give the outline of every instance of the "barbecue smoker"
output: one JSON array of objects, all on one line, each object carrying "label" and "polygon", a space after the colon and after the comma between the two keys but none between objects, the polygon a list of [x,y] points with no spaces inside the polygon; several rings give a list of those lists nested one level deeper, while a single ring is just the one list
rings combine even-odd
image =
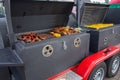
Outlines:
[{"label": "barbecue smoker", "polygon": [[[51,38],[44,40],[31,43],[27,43],[23,41],[18,40],[18,37],[28,32],[41,33],[47,33],[52,29],[56,27],[62,26],[66,26],[68,22],[69,16],[70,13],[73,6],[73,2],[65,2],[45,1],[27,0],[5,0],[5,7],[7,23],[8,36],[10,41],[11,48],[5,49],[0,50],[5,52],[5,54],[10,55],[12,54],[11,59],[10,57],[7,59],[9,63],[3,65],[13,66],[22,66],[16,68],[14,67],[11,68],[13,75],[20,80],[25,80],[23,79],[30,80],[44,80],[74,65],[79,63],[82,59],[88,56],[89,50],[89,34],[87,33],[82,32],[75,34],[63,36],[59,38]],[[24,67],[21,67],[23,66],[22,64],[24,63]],[[19,79],[18,77],[19,74]]]},{"label": "barbecue smoker", "polygon": [[[0,41],[1,46],[0,53],[0,66],[3,66],[0,68],[0,79],[3,80],[10,80],[11,76],[16,80],[58,80],[62,79],[75,80],[92,80],[96,77],[101,80],[103,80],[106,72],[107,76],[112,77],[116,75],[119,69],[120,62],[120,58],[118,53],[120,52],[120,45],[113,46],[109,46],[111,41],[114,44],[112,40],[115,38],[114,41],[115,42],[119,43],[119,30],[118,25],[114,25],[116,26],[97,30],[96,29],[92,29],[84,28],[85,32],[78,32],[78,28],[62,27],[60,26],[66,26],[68,21],[69,15],[73,6],[74,2],[62,2],[50,1],[28,0],[5,0],[4,3],[6,15],[6,19],[0,21],[0,22],[4,22],[0,28],[2,29],[3,26],[7,26],[1,31],[0,38],[1,43]],[[91,24],[93,22],[94,24],[94,19],[98,20],[99,21],[95,23],[102,22],[104,14],[102,13],[106,13],[108,8],[108,5],[93,4],[85,3],[81,11],[83,11],[83,14],[76,14],[80,16],[78,16],[78,21],[79,25],[80,20],[79,19],[83,19],[85,20],[81,20],[82,26],[86,24]],[[91,55],[89,53],[89,41],[91,38],[90,45],[94,45],[91,47],[97,47],[96,51],[97,50],[107,46],[103,43],[107,43],[109,47],[105,48],[105,49]],[[92,38],[94,38],[94,34],[92,34],[92,32],[97,33],[97,35],[94,41],[92,41]],[[96,11],[97,12],[96,9],[99,11],[95,15],[94,13],[95,17],[90,14]],[[59,32],[60,31],[65,34],[61,35],[55,32]],[[40,38],[33,41],[32,37],[36,38]],[[108,39],[110,38],[110,33],[112,34],[112,39]],[[66,31],[65,33],[62,31],[61,30],[61,28]],[[95,41],[95,44],[91,44],[91,43]],[[29,37],[32,40],[28,40]],[[89,21],[87,18],[90,17]],[[87,10],[89,12],[86,12],[86,8]],[[106,36],[101,36],[101,35],[105,35]],[[91,22],[90,23],[86,23],[87,22]],[[100,42],[101,40],[101,44],[100,46]],[[71,33],[66,33],[67,32],[69,32]],[[1,76],[4,75],[5,73],[5,76]],[[115,36],[113,36],[114,33]],[[3,73],[1,73],[2,70]],[[5,34],[2,33],[4,32]]]},{"label": "barbecue smoker", "polygon": [[[120,41],[120,25],[116,24],[118,25],[114,25],[106,28],[102,28],[97,30],[97,25],[96,28],[88,28],[84,27],[88,30],[86,30],[89,34],[90,32],[90,51],[92,52],[96,52],[101,50],[107,47],[107,46],[114,45],[118,44]],[[81,13],[79,13],[78,18],[79,16],[78,24],[79,22],[79,26],[85,26],[91,24],[103,23],[107,22],[108,23],[112,23],[114,22],[115,24],[115,20],[113,21],[109,21],[113,19],[108,20],[110,19],[109,18],[110,18],[113,14],[110,15],[110,13],[112,9],[109,9],[109,5],[100,4],[84,3],[84,7],[81,8],[81,12]],[[107,18],[105,19],[107,19],[105,22],[104,20],[106,16]],[[108,18],[108,15],[110,17]],[[80,12],[80,10],[77,11],[79,11]]]}]

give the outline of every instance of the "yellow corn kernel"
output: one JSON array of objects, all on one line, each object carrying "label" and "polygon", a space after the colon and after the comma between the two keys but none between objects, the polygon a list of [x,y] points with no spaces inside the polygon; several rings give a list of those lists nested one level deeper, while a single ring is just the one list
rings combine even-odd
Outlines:
[{"label": "yellow corn kernel", "polygon": [[54,32],[50,32],[50,34],[54,34]]},{"label": "yellow corn kernel", "polygon": [[101,24],[98,24],[86,25],[87,28],[94,28],[98,30],[102,28],[105,28],[115,25],[111,23],[112,24],[105,24],[99,23]]},{"label": "yellow corn kernel", "polygon": [[57,38],[61,37],[61,34],[58,33],[54,33],[53,36],[55,36]]},{"label": "yellow corn kernel", "polygon": [[69,30],[69,28],[66,27],[65,30],[67,33]]}]

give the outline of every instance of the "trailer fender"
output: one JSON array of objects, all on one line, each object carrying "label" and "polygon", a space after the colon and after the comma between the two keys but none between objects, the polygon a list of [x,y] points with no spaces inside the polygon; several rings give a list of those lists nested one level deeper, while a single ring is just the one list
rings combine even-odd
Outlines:
[{"label": "trailer fender", "polygon": [[105,49],[91,55],[84,59],[79,65],[76,71],[76,73],[83,77],[83,80],[88,80],[88,78],[91,72],[95,66],[109,58],[114,55],[118,53],[119,51],[120,53],[120,49],[119,48],[114,46],[112,46],[105,48]]}]

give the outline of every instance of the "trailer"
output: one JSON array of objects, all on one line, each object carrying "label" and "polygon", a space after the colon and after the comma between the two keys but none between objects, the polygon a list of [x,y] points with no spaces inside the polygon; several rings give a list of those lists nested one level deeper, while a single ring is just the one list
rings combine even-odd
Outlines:
[{"label": "trailer", "polygon": [[[99,4],[87,3],[83,1],[77,1],[77,4],[74,4],[74,2],[56,1],[50,1],[28,0],[4,0],[5,15],[6,16],[0,19],[0,57],[0,79],[3,80],[104,80],[105,76],[112,77],[116,75],[119,69],[120,63],[120,55],[119,57],[120,49],[120,25],[118,24],[113,25],[113,24],[109,26],[104,28],[96,29],[85,27],[87,25],[98,23],[111,23],[110,18],[110,14],[111,9],[109,7],[110,5],[103,4]],[[77,8],[77,16],[76,20],[77,22],[77,26],[73,26],[69,27],[67,25],[72,8],[75,5]],[[80,26],[82,29],[81,31]]]}]

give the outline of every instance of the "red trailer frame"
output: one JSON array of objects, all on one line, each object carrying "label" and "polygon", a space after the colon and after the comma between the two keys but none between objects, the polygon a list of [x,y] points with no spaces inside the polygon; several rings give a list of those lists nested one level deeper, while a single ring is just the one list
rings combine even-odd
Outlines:
[{"label": "red trailer frame", "polygon": [[63,75],[68,72],[72,70],[74,71],[84,79],[82,80],[88,80],[88,78],[91,72],[96,66],[97,65],[104,61],[117,54],[120,52],[120,44],[114,46],[110,46],[98,52],[91,55],[86,58],[81,62],[80,63],[80,64],[73,66],[70,68],[62,72],[47,79],[48,80],[52,80],[62,75]]}]

